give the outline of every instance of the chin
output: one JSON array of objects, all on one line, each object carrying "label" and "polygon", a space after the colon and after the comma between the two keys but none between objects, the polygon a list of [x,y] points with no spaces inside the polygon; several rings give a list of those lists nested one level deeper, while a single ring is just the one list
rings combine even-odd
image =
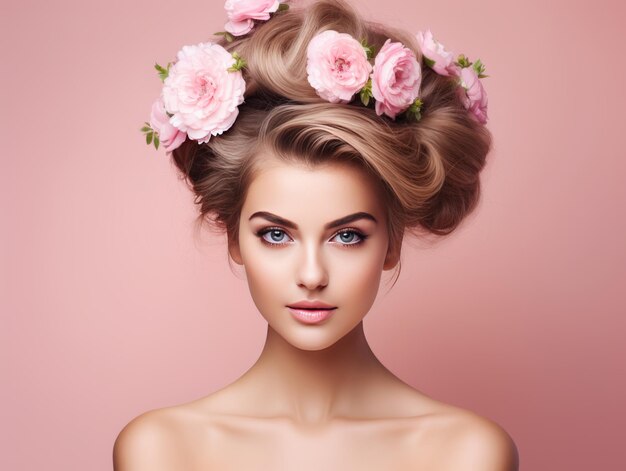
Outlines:
[{"label": "chin", "polygon": [[350,322],[346,323],[347,319],[341,319],[337,317],[329,319],[321,324],[311,325],[303,324],[296,320],[290,318],[290,322],[282,322],[278,325],[271,325],[272,328],[290,345],[301,350],[308,351],[319,351],[331,347],[348,335],[358,326],[362,319],[360,319],[354,323]]},{"label": "chin", "polygon": [[288,343],[292,346],[301,350],[308,351],[319,351],[330,347],[343,338],[349,332],[343,332],[338,330],[338,326],[322,325],[310,326],[294,323],[293,325],[283,326],[279,329],[275,329],[280,336]]},{"label": "chin", "polygon": [[317,339],[307,338],[299,338],[292,341],[285,339],[293,346],[301,350],[306,351],[320,351],[328,348],[333,346],[341,338],[333,337],[328,337],[324,338]]}]

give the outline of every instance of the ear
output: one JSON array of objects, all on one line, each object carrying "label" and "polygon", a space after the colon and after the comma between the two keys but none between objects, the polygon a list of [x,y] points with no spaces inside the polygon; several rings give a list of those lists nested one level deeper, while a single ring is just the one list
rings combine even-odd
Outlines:
[{"label": "ear", "polygon": [[228,248],[228,249],[230,256],[234,262],[240,265],[243,265],[243,261],[242,259],[239,245],[237,241],[229,241]]},{"label": "ear", "polygon": [[399,261],[400,255],[401,241],[394,244],[390,242],[387,252],[386,256],[384,261],[383,270],[389,270],[395,267]]}]

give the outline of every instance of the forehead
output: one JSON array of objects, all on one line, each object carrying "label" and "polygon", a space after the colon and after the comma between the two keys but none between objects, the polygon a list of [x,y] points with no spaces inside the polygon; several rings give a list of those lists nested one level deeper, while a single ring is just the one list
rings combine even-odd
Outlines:
[{"label": "forehead", "polygon": [[341,217],[353,212],[364,211],[374,213],[380,217],[384,217],[384,204],[381,183],[374,177],[356,165],[342,162],[329,162],[311,167],[299,162],[288,162],[272,157],[263,157],[258,162],[254,176],[250,183],[242,210],[242,216],[260,210],[271,211],[296,222],[306,219],[318,218],[326,222],[331,219]]}]

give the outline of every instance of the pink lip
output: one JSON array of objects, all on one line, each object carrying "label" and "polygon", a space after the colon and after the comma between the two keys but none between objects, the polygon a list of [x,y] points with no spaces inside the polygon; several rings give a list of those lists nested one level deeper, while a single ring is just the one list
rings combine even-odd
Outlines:
[{"label": "pink lip", "polygon": [[288,307],[294,308],[317,309],[333,309],[336,307],[325,303],[321,301],[314,300],[312,301],[308,300],[304,300],[296,303],[293,303],[287,306]]},{"label": "pink lip", "polygon": [[298,320],[304,323],[309,324],[315,324],[320,323],[325,320],[332,316],[332,314],[336,308],[324,309],[298,309],[288,306],[287,306],[292,315]]}]

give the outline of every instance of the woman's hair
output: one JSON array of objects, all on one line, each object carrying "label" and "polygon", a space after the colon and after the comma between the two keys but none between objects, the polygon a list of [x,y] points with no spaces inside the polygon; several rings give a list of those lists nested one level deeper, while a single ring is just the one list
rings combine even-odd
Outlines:
[{"label": "woman's hair", "polygon": [[414,52],[420,64],[424,63],[415,36],[400,30],[362,19],[353,8],[342,0],[320,0],[304,8],[292,8],[275,14],[266,22],[257,22],[249,34],[228,43],[223,37],[217,42],[230,52],[237,51],[248,63],[242,71],[246,84],[245,100],[232,127],[203,145],[189,139],[172,152],[174,162],[193,191],[200,211],[197,222],[210,222],[210,226],[226,233],[229,242],[238,241],[239,219],[249,184],[255,176],[257,156],[267,152],[286,161],[300,161],[310,166],[329,161],[348,162],[359,166],[376,177],[382,186],[386,202],[390,246],[399,252],[404,232],[409,231],[416,235],[448,235],[476,207],[480,194],[479,176],[491,146],[491,133],[470,115],[461,102],[454,77],[442,76],[422,64],[421,119],[417,122],[377,115],[372,107],[366,107],[357,100],[347,104],[333,104],[319,97],[308,81],[306,67],[308,42],[319,32],[330,29],[349,34],[379,50],[387,38],[403,44]]}]

